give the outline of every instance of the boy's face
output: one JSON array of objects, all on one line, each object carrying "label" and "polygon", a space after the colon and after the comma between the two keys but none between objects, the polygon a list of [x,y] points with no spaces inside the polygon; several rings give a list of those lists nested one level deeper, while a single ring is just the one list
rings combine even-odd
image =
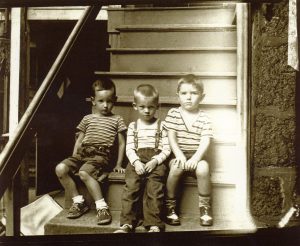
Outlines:
[{"label": "boy's face", "polygon": [[95,107],[96,111],[102,115],[108,115],[110,114],[116,99],[113,90],[103,90],[99,91],[95,91],[95,97],[92,97],[92,102]]},{"label": "boy's face", "polygon": [[142,121],[146,122],[150,122],[153,120],[155,113],[158,108],[158,104],[156,100],[153,98],[149,98],[140,96],[142,97],[136,97],[136,102],[134,103],[133,104],[134,109],[138,111],[139,117]]},{"label": "boy's face", "polygon": [[179,92],[177,93],[181,107],[188,111],[192,112],[198,110],[199,108],[199,103],[201,102],[205,95],[200,91],[193,85],[188,83],[184,83],[182,84],[181,84]]}]

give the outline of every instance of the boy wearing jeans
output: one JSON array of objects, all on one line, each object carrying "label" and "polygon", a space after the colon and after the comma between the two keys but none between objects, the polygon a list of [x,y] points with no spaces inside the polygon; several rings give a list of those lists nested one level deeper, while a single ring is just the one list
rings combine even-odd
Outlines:
[{"label": "boy wearing jeans", "polygon": [[[122,197],[122,209],[120,221],[121,228],[114,232],[119,233],[125,233],[132,232],[137,225],[138,219],[138,211],[139,199],[143,199],[143,226],[150,232],[159,232],[163,230],[165,226],[161,219],[161,213],[163,205],[164,195],[164,185],[167,167],[164,163],[171,151],[169,147],[168,140],[166,133],[163,129],[162,122],[158,119],[154,117],[155,113],[158,108],[158,92],[152,85],[139,85],[134,92],[134,100],[133,107],[138,113],[138,120],[129,124],[127,135],[126,154],[130,162],[127,166],[125,173],[125,185]],[[143,187],[145,187],[143,194]]]}]

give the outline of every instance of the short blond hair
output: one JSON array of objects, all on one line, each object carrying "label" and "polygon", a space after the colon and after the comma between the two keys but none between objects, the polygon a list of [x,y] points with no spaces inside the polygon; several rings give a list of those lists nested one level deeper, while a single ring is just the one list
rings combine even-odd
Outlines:
[{"label": "short blond hair", "polygon": [[137,86],[134,91],[134,102],[136,102],[137,98],[141,96],[143,97],[152,98],[158,103],[159,99],[159,94],[157,89],[153,86],[149,84],[142,84],[138,86]]},{"label": "short blond hair", "polygon": [[204,91],[204,86],[202,80],[201,80],[193,74],[189,74],[184,76],[178,80],[177,91],[178,92],[179,92],[181,85],[185,83],[187,84],[191,84],[194,85],[202,94]]}]

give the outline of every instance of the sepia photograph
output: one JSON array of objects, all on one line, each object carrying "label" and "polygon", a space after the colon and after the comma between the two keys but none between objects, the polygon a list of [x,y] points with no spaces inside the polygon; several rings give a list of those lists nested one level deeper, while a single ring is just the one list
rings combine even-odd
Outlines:
[{"label": "sepia photograph", "polygon": [[194,1],[190,0],[0,0],[0,245],[245,245],[300,245],[300,89],[298,28],[300,4],[299,0]]}]

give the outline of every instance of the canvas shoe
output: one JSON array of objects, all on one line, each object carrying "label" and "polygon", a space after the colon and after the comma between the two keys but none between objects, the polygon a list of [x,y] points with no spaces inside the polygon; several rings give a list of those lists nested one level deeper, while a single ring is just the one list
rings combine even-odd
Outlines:
[{"label": "canvas shoe", "polygon": [[119,229],[113,232],[116,233],[131,233],[133,230],[133,226],[128,224],[125,224],[121,226],[120,229]]},{"label": "canvas shoe", "polygon": [[73,203],[68,212],[67,217],[67,218],[72,219],[78,218],[88,211],[89,209],[88,205],[84,202],[82,203]]},{"label": "canvas shoe", "polygon": [[101,208],[103,209],[98,209],[97,212],[97,221],[98,219],[97,224],[100,225],[109,224],[111,222],[112,218],[112,217],[108,208]]},{"label": "canvas shoe", "polygon": [[160,228],[157,226],[151,226],[148,232],[151,232],[149,233],[154,232],[160,232]]}]

